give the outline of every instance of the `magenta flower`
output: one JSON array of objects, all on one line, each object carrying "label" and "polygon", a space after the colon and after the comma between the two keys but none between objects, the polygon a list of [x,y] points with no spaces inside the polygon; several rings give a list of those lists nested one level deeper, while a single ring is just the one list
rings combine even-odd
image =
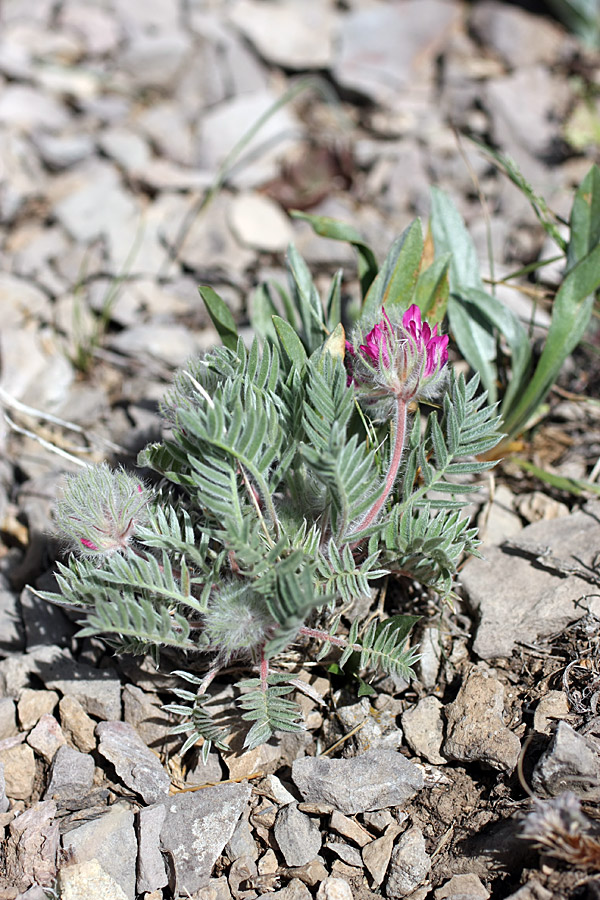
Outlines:
[{"label": "magenta flower", "polygon": [[448,359],[448,335],[438,335],[437,325],[432,328],[427,322],[422,322],[420,307],[413,304],[403,315],[401,322],[393,323],[384,309],[382,319],[365,335],[361,344],[346,342],[347,353],[348,383],[356,386],[360,394],[368,401],[375,402],[388,400],[394,397],[409,401],[415,398],[431,396],[443,376],[443,371]]}]

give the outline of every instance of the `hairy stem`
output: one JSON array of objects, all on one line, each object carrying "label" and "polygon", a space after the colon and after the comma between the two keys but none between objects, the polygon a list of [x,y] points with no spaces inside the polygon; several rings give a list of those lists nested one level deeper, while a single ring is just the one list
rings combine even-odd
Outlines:
[{"label": "hairy stem", "polygon": [[260,649],[260,673],[261,689],[266,692],[268,685],[268,661],[264,653],[264,643]]},{"label": "hairy stem", "polygon": [[[374,522],[384,505],[395,483],[403,453],[406,433],[407,405],[406,401],[398,396],[394,426],[394,444],[389,467],[383,487],[372,506],[355,529],[353,535],[367,528]],[[350,535],[350,539],[354,536]]]}]

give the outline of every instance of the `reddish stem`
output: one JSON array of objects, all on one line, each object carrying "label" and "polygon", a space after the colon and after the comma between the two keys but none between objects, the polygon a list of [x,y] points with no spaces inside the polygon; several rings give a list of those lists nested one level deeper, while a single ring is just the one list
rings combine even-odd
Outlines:
[{"label": "reddish stem", "polygon": [[261,688],[264,693],[267,690],[268,684],[267,685],[268,673],[268,661],[264,654],[264,645],[262,645],[260,649],[260,674]]},{"label": "reddish stem", "polygon": [[356,528],[355,533],[367,528],[372,524],[383,507],[393,487],[396,480],[404,448],[406,430],[407,404],[401,397],[397,397],[397,403],[395,421],[395,433],[393,450],[387,475],[382,489],[373,505]]}]

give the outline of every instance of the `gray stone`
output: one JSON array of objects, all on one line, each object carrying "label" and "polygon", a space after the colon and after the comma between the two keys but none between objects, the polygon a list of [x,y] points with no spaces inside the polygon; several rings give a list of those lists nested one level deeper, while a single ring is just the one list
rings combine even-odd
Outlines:
[{"label": "gray stone", "polygon": [[485,100],[492,117],[494,134],[500,137],[503,145],[516,152],[520,162],[523,150],[535,157],[543,158],[551,152],[553,143],[559,138],[558,122],[563,117],[570,95],[568,85],[542,65],[520,68],[513,73],[502,78],[491,79],[486,86]]},{"label": "gray stone", "polygon": [[413,827],[401,835],[392,853],[386,885],[386,896],[391,900],[399,900],[409,894],[419,886],[426,878],[431,868],[431,861],[426,851],[423,834],[419,828]]},{"label": "gray stone", "polygon": [[442,656],[442,642],[441,633],[439,627],[435,625],[428,625],[423,628],[418,640],[419,646],[419,659],[417,663],[417,670],[420,681],[425,689],[431,690],[437,685],[439,672]]},{"label": "gray stone", "polygon": [[53,691],[36,690],[25,688],[20,694],[17,707],[19,720],[22,730],[27,731],[34,727],[43,714],[53,712],[59,700],[58,694]]},{"label": "gray stone", "polygon": [[597,794],[600,777],[600,746],[594,738],[580,734],[564,721],[560,721],[551,743],[536,765],[532,779],[533,788],[540,796],[555,796],[567,790],[579,795],[589,795],[591,790]]},{"label": "gray stone", "polygon": [[79,863],[96,861],[108,876],[116,882],[129,900],[135,900],[137,844],[133,824],[134,819],[133,812],[118,802],[105,813],[92,820],[78,826],[62,836],[63,851],[72,853]]},{"label": "gray stone", "polygon": [[191,39],[182,33],[173,32],[142,35],[138,36],[120,56],[120,67],[128,76],[134,88],[143,90],[152,89],[173,89],[192,49]]},{"label": "gray stone", "polygon": [[48,688],[57,690],[64,695],[73,697],[79,701],[86,713],[104,720],[118,720],[121,714],[121,685],[113,670],[103,669],[99,670],[82,663],[75,663],[63,650],[63,655],[54,654],[49,663],[41,663],[33,670],[42,677]]},{"label": "gray stone", "polygon": [[58,749],[66,744],[66,740],[58,722],[51,714],[45,713],[41,717],[27,738],[27,742],[34,750],[39,755],[48,763],[52,761]]},{"label": "gray stone", "polygon": [[193,161],[194,148],[192,130],[184,109],[171,102],[155,103],[136,118],[136,125],[148,138],[159,153],[174,162],[184,166],[190,166]]},{"label": "gray stone", "polygon": [[0,651],[6,653],[19,651],[24,648],[24,631],[22,622],[19,598],[9,587],[4,578],[0,576]]},{"label": "gray stone", "polygon": [[55,180],[52,190],[54,201],[54,212],[58,220],[75,241],[88,242],[106,233],[120,221],[132,219],[138,212],[137,207],[131,195],[120,187],[118,173],[107,161],[96,161],[80,167],[72,173]]},{"label": "gray stone", "polygon": [[454,702],[444,708],[447,724],[447,735],[441,752],[448,758],[467,762],[476,760],[494,768],[510,772],[515,768],[520,754],[520,740],[504,723],[504,686],[486,671],[473,667],[465,679]]},{"label": "gray stone", "polygon": [[346,864],[358,868],[362,868],[363,862],[361,854],[358,848],[349,844],[341,839],[330,838],[325,842],[324,846],[333,853]]},{"label": "gray stone", "polygon": [[276,775],[269,774],[262,780],[262,784],[270,797],[273,797],[279,804],[286,805],[295,801],[295,798]]},{"label": "gray stone", "polygon": [[36,772],[35,761],[33,750],[27,744],[19,743],[0,751],[0,761],[3,765],[4,771],[5,790],[8,797],[15,800],[30,800],[33,792]]},{"label": "gray stone", "polygon": [[474,33],[487,48],[496,52],[509,67],[514,68],[539,64],[555,65],[565,41],[565,32],[548,17],[529,13],[523,9],[493,0],[484,0],[473,7],[470,17],[470,26]]},{"label": "gray stone", "polygon": [[440,765],[446,762],[440,751],[444,736],[444,727],[441,713],[443,704],[434,696],[428,696],[420,700],[416,706],[405,711],[401,719],[405,739],[413,752],[424,758],[433,765]]},{"label": "gray stone", "polygon": [[259,895],[270,900],[309,900],[312,896],[305,884],[298,878],[293,878],[286,886],[276,891],[272,891]]},{"label": "gray stone", "polygon": [[[496,489],[494,496],[490,503],[484,507],[479,516],[477,522],[479,530],[479,537],[485,548],[491,545],[497,545],[518,534],[524,529],[520,518],[513,510],[514,495],[511,490],[504,485],[499,485]],[[480,551],[485,555],[485,550]]]},{"label": "gray stone", "polygon": [[539,700],[534,713],[534,730],[540,733],[550,734],[554,729],[558,721],[566,718],[569,713],[569,703],[566,695],[564,691],[551,690],[546,692]]},{"label": "gray stone", "polygon": [[6,788],[4,770],[4,763],[0,760],[0,815],[8,811],[10,804],[6,792]]},{"label": "gray stone", "polygon": [[45,181],[45,176],[41,165],[35,154],[31,153],[30,146],[20,135],[11,131],[1,130],[0,135],[0,157],[3,161],[3,165],[0,171],[0,222],[6,223],[11,221],[22,208],[25,203],[38,194]]},{"label": "gray stone", "polygon": [[[29,588],[25,587],[20,595],[20,604],[26,639],[27,647],[33,647],[45,644],[63,647],[69,645],[77,627],[73,620],[68,618],[64,610],[35,595]],[[48,589],[55,590],[57,586],[53,583]],[[44,587],[40,584],[36,584],[37,589]],[[44,536],[40,535],[39,539],[41,544]],[[59,414],[60,410],[55,408],[55,413]],[[69,411],[74,408],[69,404]]]},{"label": "gray stone", "polygon": [[106,54],[116,50],[121,38],[121,25],[119,19],[107,9],[97,6],[88,4],[84,6],[76,0],[67,0],[60,6],[59,17],[59,22],[70,31],[75,32],[83,41],[88,54],[93,56]]},{"label": "gray stone", "polygon": [[15,84],[4,85],[0,98],[0,124],[8,126],[17,130],[28,132],[35,128],[60,129],[66,126],[68,122],[67,112],[64,106],[46,93],[25,85]]},{"label": "gray stone", "polygon": [[321,836],[319,828],[316,822],[308,816],[299,811],[296,804],[289,804],[278,811],[275,821],[274,830],[274,836],[288,866],[301,866],[306,864],[316,857],[321,847]]},{"label": "gray stone", "polygon": [[259,853],[257,845],[253,837],[248,818],[242,816],[238,822],[230,839],[225,848],[225,853],[232,862],[242,857],[254,860],[258,858]]},{"label": "gray stone", "polygon": [[117,880],[110,876],[95,858],[61,868],[58,877],[58,884],[61,900],[88,900],[92,897],[96,900],[131,900],[132,895],[125,892]]},{"label": "gray stone", "polygon": [[200,345],[196,337],[187,327],[180,325],[152,324],[148,323],[125,329],[110,339],[110,347],[119,352],[137,359],[145,357],[164,363],[172,367],[182,367],[190,357],[199,353]]},{"label": "gray stone", "polygon": [[159,804],[154,806],[140,809],[137,818],[138,857],[137,862],[137,893],[157,890],[167,885],[168,877],[164,859],[160,850],[160,833],[166,814],[166,808]]},{"label": "gray stone", "polygon": [[484,886],[478,876],[474,874],[463,874],[459,875],[455,875],[451,878],[440,888],[433,892],[435,900],[488,900],[490,893]]},{"label": "gray stone", "polygon": [[177,794],[163,804],[167,812],[161,832],[162,848],[172,856],[175,870],[175,892],[182,893],[186,890],[191,893],[208,885],[213,865],[232,835],[238,820],[247,807],[251,792],[250,784],[234,783],[224,783],[198,792]]},{"label": "gray stone", "polygon": [[99,147],[120,166],[130,174],[143,170],[150,161],[151,157],[150,149],[146,140],[138,134],[128,128],[116,126],[102,131],[99,140]]},{"label": "gray stone", "polygon": [[285,250],[293,237],[293,232],[288,218],[283,212],[280,206],[266,196],[253,192],[245,192],[237,196],[232,203],[230,213],[230,225],[236,237],[242,245],[261,251],[270,252],[281,252]]},{"label": "gray stone", "polygon": [[372,750],[360,756],[348,759],[330,759],[322,757],[307,757],[294,761],[292,768],[292,778],[306,801],[329,803],[341,812],[351,814],[401,805],[414,796],[423,787],[423,776],[420,770],[400,754],[391,750]]},{"label": "gray stone", "polygon": [[55,755],[50,771],[49,782],[44,795],[48,799],[67,800],[76,798],[80,799],[88,793],[92,787],[94,775],[94,760],[90,755],[84,754],[68,746],[60,746]]},{"label": "gray stone", "polygon": [[54,882],[57,869],[57,854],[59,846],[59,826],[56,820],[57,806],[52,800],[37,803],[14,818],[9,827],[9,836],[5,846],[6,860],[6,872],[9,883],[24,891],[31,885],[48,885]]},{"label": "gray stone", "polygon": [[378,4],[359,6],[344,16],[341,23],[339,49],[333,71],[336,81],[344,88],[359,92],[382,104],[397,102],[410,85],[431,82],[437,53],[441,48],[441,43],[451,30],[451,24],[459,19],[460,11],[457,5],[439,0],[407,0],[397,5]]},{"label": "gray stone", "polygon": [[35,135],[34,142],[42,160],[49,168],[57,170],[66,169],[90,157],[93,152],[94,146],[91,137],[85,134],[62,135],[58,136],[42,133]]},{"label": "gray stone", "polygon": [[28,280],[3,272],[0,276],[0,307],[3,312],[3,328],[10,328],[22,325],[28,320],[47,317],[50,313],[50,303],[47,295]]},{"label": "gray stone", "polygon": [[[214,110],[207,111],[200,121],[197,138],[196,164],[215,173],[234,146],[267,110],[277,102],[277,96],[268,90],[251,94],[241,95],[218,105]],[[247,146],[240,160],[231,171],[228,181],[239,187],[255,187],[276,176],[282,156],[294,146],[294,140],[301,132],[288,109],[284,108],[274,113]]]},{"label": "gray stone", "polygon": [[526,884],[514,893],[509,896],[506,900],[553,900],[555,895],[542,886],[537,880],[533,879]]},{"label": "gray stone", "polygon": [[163,748],[166,743],[172,743],[174,739],[171,730],[174,723],[169,714],[163,711],[159,701],[155,694],[149,694],[134,685],[126,684],[123,689],[122,695],[123,707],[123,720],[133,726],[146,746],[150,747],[156,751]]},{"label": "gray stone", "polygon": [[359,846],[363,847],[372,841],[372,836],[360,825],[353,819],[347,817],[336,810],[331,814],[330,823],[330,828],[338,834],[351,840]]},{"label": "gray stone", "polygon": [[95,731],[99,739],[98,750],[101,755],[112,763],[119,778],[130,788],[140,795],[147,804],[156,802],[170,791],[170,777],[162,766],[157,756],[146,746],[133,726],[124,722],[100,722]]},{"label": "gray stone", "polygon": [[329,67],[332,60],[335,17],[332,6],[325,0],[314,0],[309,6],[301,0],[283,0],[266,6],[257,0],[236,0],[230,11],[230,19],[254,45],[262,57],[271,63],[294,69],[320,69]]},{"label": "gray stone", "polygon": [[[600,545],[600,501],[591,501],[583,509],[568,516],[548,521],[540,521],[526,527],[517,537],[521,546],[532,548],[532,554],[494,547],[487,547],[484,560],[472,559],[461,573],[461,580],[472,606],[478,612],[479,622],[473,647],[480,658],[510,657],[517,641],[532,642],[560,631],[581,616],[580,597],[591,592],[589,582],[575,574],[566,575],[547,557],[554,557],[560,565],[579,566],[583,575],[587,566],[593,566],[594,547]],[[590,597],[590,609],[600,611]],[[548,551],[540,564],[535,558]]]}]

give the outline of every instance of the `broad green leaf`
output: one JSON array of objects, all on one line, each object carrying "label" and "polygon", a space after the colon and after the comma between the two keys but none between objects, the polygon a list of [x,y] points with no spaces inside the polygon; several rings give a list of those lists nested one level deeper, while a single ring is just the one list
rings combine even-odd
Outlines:
[{"label": "broad green leaf", "polygon": [[282,348],[286,356],[297,370],[302,372],[306,364],[307,356],[303,344],[295,331],[290,324],[280,317],[274,314],[272,321]]},{"label": "broad green leaf", "polygon": [[504,416],[508,415],[509,410],[515,399],[521,396],[527,385],[531,364],[531,346],[526,330],[514,313],[496,298],[484,292],[472,288],[464,292],[464,298],[477,307],[485,319],[503,335],[511,349],[511,377],[502,401],[501,409]]},{"label": "broad green leaf", "polygon": [[395,306],[406,308],[411,305],[423,252],[423,238],[420,220],[417,219],[409,225],[392,246],[366,296],[360,318],[367,321],[376,317],[383,304],[387,302],[388,308]]},{"label": "broad green leaf", "polygon": [[249,317],[251,325],[258,336],[262,339],[268,338],[272,340],[276,339],[276,332],[271,318],[279,313],[271,297],[268,284],[260,284],[251,295],[249,310]]},{"label": "broad green leaf", "polygon": [[594,293],[600,286],[600,244],[571,269],[565,278],[554,300],[552,314],[552,319],[543,351],[533,376],[519,403],[505,421],[504,426],[510,437],[516,434],[533,414],[544,399],[556,379],[565,360],[582,338],[589,324],[594,302]]},{"label": "broad green leaf", "polygon": [[488,401],[492,404],[496,402],[497,394],[497,387],[496,382],[497,374],[495,362],[496,348],[495,340],[488,321],[484,319],[479,309],[473,304],[464,299],[459,293],[451,293],[448,300],[447,312],[451,332],[461,353],[475,372],[479,373],[483,387],[488,391]]},{"label": "broad green leaf", "polygon": [[226,304],[213,288],[207,285],[200,285],[198,289],[211,319],[223,343],[228,349],[236,350],[238,341],[237,327],[234,318]]},{"label": "broad green leaf", "polygon": [[421,272],[418,278],[413,299],[429,322],[433,324],[441,322],[446,314],[449,292],[448,272],[452,256],[451,252],[439,256],[428,268]]},{"label": "broad green leaf", "polygon": [[345,242],[355,247],[358,253],[358,273],[361,286],[361,297],[365,297],[378,271],[378,264],[374,253],[359,233],[353,226],[325,216],[318,216],[307,214],[297,210],[291,210],[290,213],[292,217],[306,221],[311,225],[316,234],[327,238]]},{"label": "broad green leaf", "polygon": [[466,227],[462,217],[450,197],[435,186],[431,191],[432,202],[431,225],[437,259],[442,254],[451,253],[450,273],[450,290],[459,292],[465,288],[483,289],[479,263],[475,246]]},{"label": "broad green leaf", "polygon": [[575,195],[570,217],[570,239],[567,254],[567,270],[571,269],[600,243],[600,170],[595,164],[584,178]]}]

